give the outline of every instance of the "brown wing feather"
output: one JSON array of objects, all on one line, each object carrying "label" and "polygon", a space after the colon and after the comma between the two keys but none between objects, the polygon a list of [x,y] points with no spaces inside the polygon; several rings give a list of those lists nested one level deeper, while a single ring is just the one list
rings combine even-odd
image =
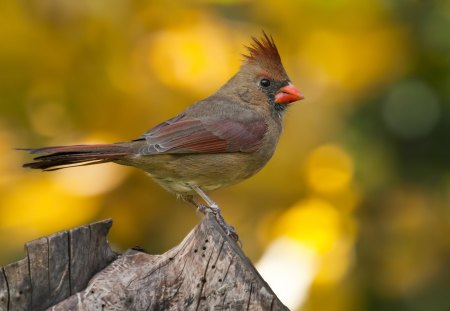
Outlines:
[{"label": "brown wing feather", "polygon": [[243,122],[228,120],[211,120],[189,119],[181,118],[177,117],[159,125],[142,136],[147,140],[147,145],[138,150],[140,154],[146,155],[162,153],[168,154],[193,153],[213,153],[236,152],[251,152],[257,150],[260,146],[267,130],[267,126],[264,120],[256,120],[248,122]]}]

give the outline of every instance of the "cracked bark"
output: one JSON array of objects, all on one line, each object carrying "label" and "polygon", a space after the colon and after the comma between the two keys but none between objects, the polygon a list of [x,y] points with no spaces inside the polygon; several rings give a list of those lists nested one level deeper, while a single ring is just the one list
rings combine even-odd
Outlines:
[{"label": "cracked bark", "polygon": [[0,310],[77,310],[287,310],[236,244],[225,233],[217,223],[214,217],[207,215],[185,238],[179,245],[161,255],[152,255],[132,249],[118,256],[110,249],[106,240],[106,235],[111,225],[111,221],[105,221],[59,233],[28,243],[26,247],[27,257],[20,261],[0,269]]}]

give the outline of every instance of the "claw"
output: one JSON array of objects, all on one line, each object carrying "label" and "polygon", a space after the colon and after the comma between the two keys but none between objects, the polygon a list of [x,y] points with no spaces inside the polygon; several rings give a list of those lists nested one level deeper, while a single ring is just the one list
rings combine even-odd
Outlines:
[{"label": "claw", "polygon": [[226,223],[221,213],[220,207],[204,193],[202,189],[197,186],[191,186],[194,191],[201,197],[202,197],[207,204],[208,205],[204,205],[197,202],[192,195],[188,195],[182,196],[184,200],[196,206],[198,211],[204,213],[202,214],[212,213],[215,217],[217,221],[220,226],[231,239],[240,244],[239,241],[239,237],[234,227]]},{"label": "claw", "polygon": [[240,241],[239,240],[239,237],[234,227],[226,223],[223,217],[220,212],[220,209],[218,209],[214,211],[213,212],[217,221],[226,234],[236,242]]},{"label": "claw", "polygon": [[206,213],[211,212],[212,212],[212,209],[209,207],[208,206],[199,204],[198,206],[197,204],[197,212],[200,212],[206,215]]}]

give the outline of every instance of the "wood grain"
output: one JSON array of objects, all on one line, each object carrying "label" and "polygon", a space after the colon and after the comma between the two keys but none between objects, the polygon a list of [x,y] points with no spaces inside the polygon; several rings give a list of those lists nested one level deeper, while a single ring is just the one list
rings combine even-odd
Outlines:
[{"label": "wood grain", "polygon": [[0,268],[0,311],[27,310],[37,311],[46,309],[56,304],[76,292],[85,288],[92,276],[113,261],[117,256],[109,247],[106,236],[112,224],[110,219],[68,231],[64,231],[29,242],[25,246],[26,258]]},{"label": "wood grain", "polygon": [[278,310],[288,310],[279,300],[235,242],[226,235],[213,216],[208,214],[184,239],[179,245],[161,255],[150,255],[140,250],[132,249],[119,256],[110,249],[107,240],[107,234],[112,224],[111,219],[65,231],[32,241],[25,245],[27,257],[0,269],[0,311],[25,310],[83,311],[96,310]]},{"label": "wood grain", "polygon": [[223,231],[214,218],[208,215],[179,245],[162,255],[150,255],[140,251],[129,250],[96,275],[89,283],[86,289],[53,307],[54,311],[67,310],[287,310],[236,244]]}]

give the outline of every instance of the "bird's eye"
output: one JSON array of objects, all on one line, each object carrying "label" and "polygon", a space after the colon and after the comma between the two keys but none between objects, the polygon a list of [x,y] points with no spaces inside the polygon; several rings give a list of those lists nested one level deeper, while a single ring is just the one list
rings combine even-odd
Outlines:
[{"label": "bird's eye", "polygon": [[266,87],[270,86],[270,81],[267,79],[262,79],[259,84],[261,85],[259,86]]}]

